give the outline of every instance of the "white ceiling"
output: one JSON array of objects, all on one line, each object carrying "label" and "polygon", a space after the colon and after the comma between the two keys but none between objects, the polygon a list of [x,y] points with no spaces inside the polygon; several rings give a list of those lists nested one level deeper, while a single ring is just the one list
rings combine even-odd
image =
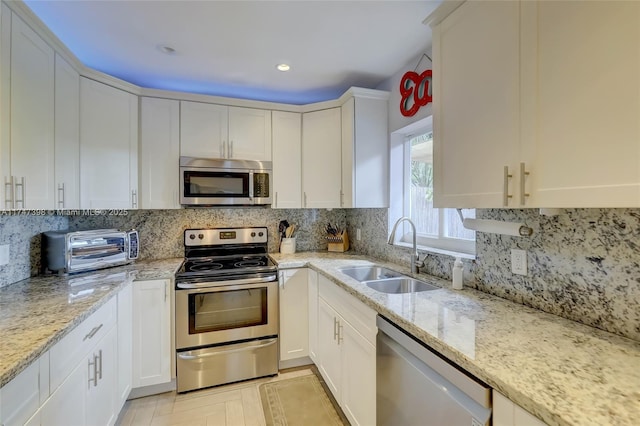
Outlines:
[{"label": "white ceiling", "polygon": [[[300,104],[338,98],[349,86],[374,88],[431,46],[431,30],[421,22],[441,1],[404,1],[400,0],[370,1],[185,1],[181,0],[165,1],[152,0],[132,1],[62,1],[24,0],[32,10],[85,65],[143,87],[201,93],[223,96]],[[291,71],[284,73],[274,67],[281,62],[291,64]],[[171,46],[177,52],[168,56],[157,48],[163,45]]]}]

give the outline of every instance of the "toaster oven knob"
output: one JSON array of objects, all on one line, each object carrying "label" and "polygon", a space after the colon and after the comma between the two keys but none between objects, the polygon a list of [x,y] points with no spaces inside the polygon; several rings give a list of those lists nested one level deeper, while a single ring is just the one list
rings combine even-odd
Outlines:
[{"label": "toaster oven knob", "polygon": [[251,234],[251,237],[255,237],[256,235],[256,233],[255,232],[251,232],[250,236]]},{"label": "toaster oven knob", "polygon": [[259,232],[258,236],[261,237],[265,234],[263,232]]},{"label": "toaster oven knob", "polygon": [[198,237],[201,241],[204,237],[204,235],[202,234],[198,234]]},{"label": "toaster oven knob", "polygon": [[192,241],[193,240],[195,239],[195,235],[194,234],[190,234],[189,237]]}]

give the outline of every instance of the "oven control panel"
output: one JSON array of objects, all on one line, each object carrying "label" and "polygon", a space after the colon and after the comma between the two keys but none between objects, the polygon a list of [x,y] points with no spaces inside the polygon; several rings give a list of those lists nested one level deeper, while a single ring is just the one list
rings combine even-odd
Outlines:
[{"label": "oven control panel", "polygon": [[249,227],[247,228],[221,228],[199,229],[188,229],[184,231],[184,242],[185,246],[203,246],[229,244],[264,243],[267,243],[268,232],[266,227]]}]

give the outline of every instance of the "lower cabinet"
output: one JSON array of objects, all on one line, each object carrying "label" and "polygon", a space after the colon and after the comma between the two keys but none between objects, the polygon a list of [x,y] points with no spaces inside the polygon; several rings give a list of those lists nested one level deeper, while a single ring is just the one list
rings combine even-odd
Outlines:
[{"label": "lower cabinet", "polygon": [[301,268],[279,271],[279,298],[280,328],[279,338],[280,350],[280,361],[287,361],[299,358],[307,357],[309,354],[308,313],[308,268]]},{"label": "lower cabinet", "polygon": [[350,295],[322,275],[318,275],[317,346],[317,365],[327,385],[349,421],[353,425],[374,425],[376,421],[376,350],[375,346],[376,326],[376,313],[354,297]]},{"label": "lower cabinet", "polygon": [[318,364],[318,272],[309,268],[308,273],[308,310],[309,318],[308,316],[309,330],[309,356],[314,363]]},{"label": "lower cabinet", "polygon": [[495,426],[543,426],[546,424],[510,400],[505,396],[494,390],[492,391],[493,409],[493,413],[492,424]]},{"label": "lower cabinet", "polygon": [[132,355],[133,339],[132,335],[133,313],[133,284],[129,283],[118,293],[117,300],[117,371],[116,396],[116,412],[120,411],[128,397],[132,388],[132,363],[133,359]]},{"label": "lower cabinet", "polygon": [[171,382],[171,323],[170,280],[150,280],[148,281],[134,281],[133,286],[133,372],[132,388],[137,388]]}]

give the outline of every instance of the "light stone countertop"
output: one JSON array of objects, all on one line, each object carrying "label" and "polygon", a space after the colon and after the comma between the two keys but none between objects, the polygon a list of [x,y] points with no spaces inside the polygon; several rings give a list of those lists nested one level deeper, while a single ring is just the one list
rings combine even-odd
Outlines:
[{"label": "light stone countertop", "polygon": [[146,261],[138,261],[128,265],[68,276],[41,276],[29,278],[0,289],[0,387],[6,384],[96,310],[117,294],[120,288],[134,280],[173,279],[175,273],[182,263],[183,258]]},{"label": "light stone countertop", "polygon": [[453,291],[449,282],[422,274],[414,276],[442,288],[437,290],[410,294],[386,294],[375,291],[339,271],[343,267],[375,263],[411,276],[408,268],[366,257],[347,254],[322,252],[303,252],[289,255],[275,254],[270,255],[280,268],[309,267],[319,272],[381,314],[438,352],[550,425],[636,425],[640,416],[640,343],[468,288],[461,291]]}]

